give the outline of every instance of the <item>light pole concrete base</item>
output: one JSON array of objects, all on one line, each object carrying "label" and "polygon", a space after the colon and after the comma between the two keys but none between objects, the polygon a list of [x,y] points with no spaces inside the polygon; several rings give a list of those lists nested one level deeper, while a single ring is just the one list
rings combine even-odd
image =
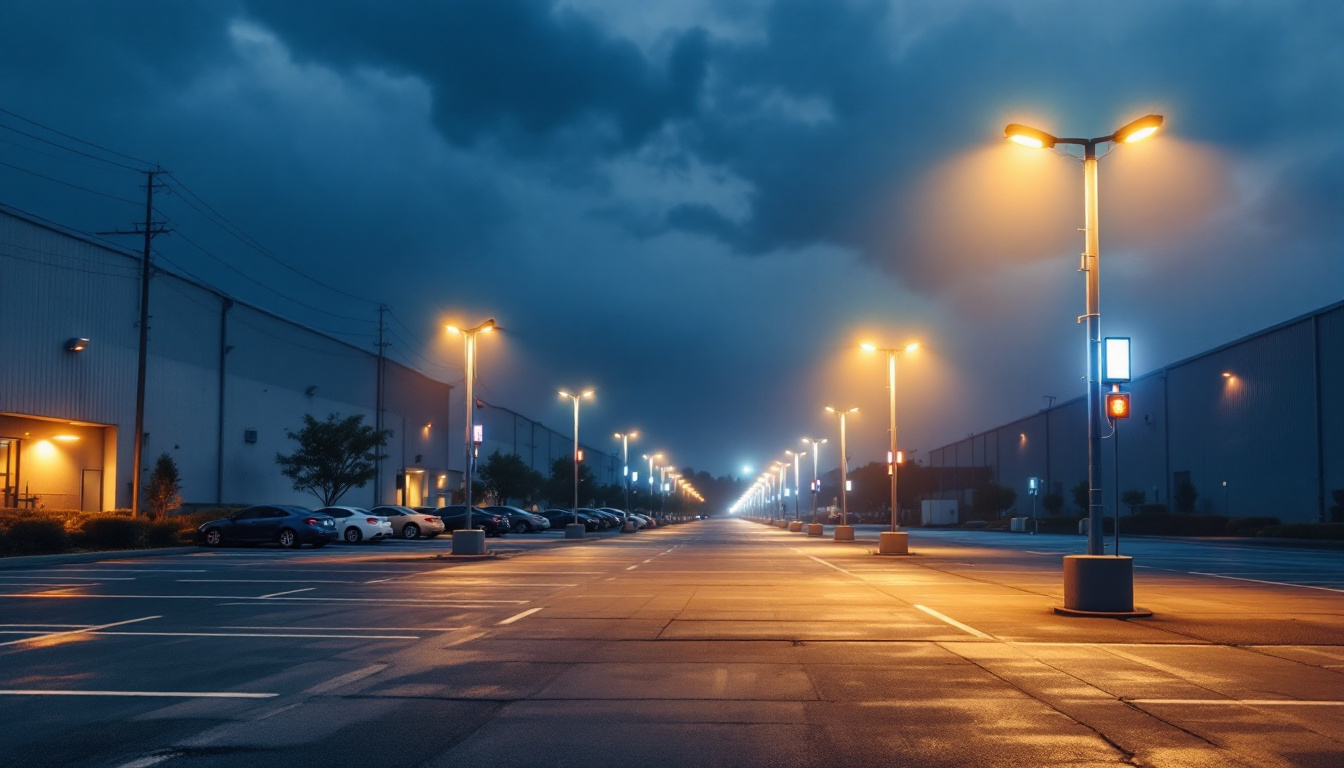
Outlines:
[{"label": "light pole concrete base", "polygon": [[811,523],[807,525],[807,535],[812,536],[820,536],[824,535],[824,528],[823,524],[815,523]]},{"label": "light pole concrete base", "polygon": [[835,526],[833,540],[836,541],[854,541],[854,530],[852,526],[846,525]]},{"label": "light pole concrete base", "polygon": [[788,521],[782,521],[782,520],[775,523],[776,527],[783,529],[787,529],[790,524]]},{"label": "light pole concrete base", "polygon": [[623,525],[621,529],[623,533],[632,533],[637,531],[638,529],[637,525],[632,521],[626,521]]},{"label": "light pole concrete base", "polygon": [[580,523],[570,523],[565,526],[565,539],[583,539],[586,535],[586,528],[584,524]]},{"label": "light pole concrete base", "polygon": [[881,532],[879,538],[879,555],[909,555],[909,550],[908,545],[909,533],[902,531],[896,532],[889,531],[885,532]]},{"label": "light pole concrete base", "polygon": [[1126,618],[1152,616],[1151,611],[1135,608],[1133,598],[1133,560],[1129,556],[1075,555],[1064,557],[1064,606],[1054,608],[1055,612],[1063,615]]},{"label": "light pole concrete base", "polygon": [[803,524],[799,521],[794,521],[789,523],[788,528],[789,532],[801,532]]},{"label": "light pole concrete base", "polygon": [[452,533],[452,555],[482,555],[487,553],[484,530],[457,530]]}]

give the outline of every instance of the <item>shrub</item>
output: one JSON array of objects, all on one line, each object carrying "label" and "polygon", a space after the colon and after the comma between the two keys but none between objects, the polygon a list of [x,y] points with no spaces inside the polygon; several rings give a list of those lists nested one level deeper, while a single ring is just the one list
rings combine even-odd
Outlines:
[{"label": "shrub", "polygon": [[1062,510],[1064,502],[1064,498],[1061,494],[1052,492],[1045,495],[1042,499],[1042,506],[1050,516],[1058,516]]},{"label": "shrub", "polygon": [[97,550],[133,549],[141,545],[147,526],[143,521],[122,517],[105,516],[88,518],[84,522],[75,541],[82,547]]},{"label": "shrub", "polygon": [[1316,540],[1344,540],[1344,523],[1301,523],[1280,525],[1265,528],[1260,530],[1256,535],[1261,537],[1307,539]]},{"label": "shrub", "polygon": [[1174,489],[1174,500],[1177,512],[1185,514],[1190,514],[1195,512],[1197,499],[1199,495],[1197,490],[1191,482],[1187,481],[1183,481]]},{"label": "shrub", "polygon": [[159,456],[146,488],[146,499],[151,519],[156,520],[164,517],[172,510],[180,507],[182,500],[180,494],[180,478],[179,471],[171,455],[164,453]]},{"label": "shrub", "polygon": [[1069,533],[1076,534],[1078,531],[1078,524],[1079,518],[1075,517],[1042,517],[1036,519],[1037,529],[1040,533]]},{"label": "shrub", "polygon": [[152,522],[146,529],[144,539],[147,546],[153,548],[170,547],[179,546],[182,542],[183,527],[180,523],[169,520]]},{"label": "shrub", "polygon": [[1268,527],[1280,525],[1281,521],[1275,517],[1262,516],[1258,517],[1239,517],[1228,520],[1225,533],[1230,536],[1254,536],[1258,530]]},{"label": "shrub", "polygon": [[34,517],[15,520],[6,528],[3,544],[10,555],[29,555],[52,554],[62,552],[69,548],[69,542],[64,525],[59,521]]},{"label": "shrub", "polygon": [[1166,514],[1168,511],[1166,504],[1156,503],[1146,503],[1140,505],[1138,508],[1138,513],[1143,515],[1156,514]]}]

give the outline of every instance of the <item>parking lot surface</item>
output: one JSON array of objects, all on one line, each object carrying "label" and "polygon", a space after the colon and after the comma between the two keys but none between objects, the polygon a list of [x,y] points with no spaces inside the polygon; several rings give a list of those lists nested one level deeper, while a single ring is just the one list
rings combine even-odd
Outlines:
[{"label": "parking lot surface", "polygon": [[433,559],[449,551],[447,539],[289,551],[260,547],[0,571],[0,765],[148,766],[832,766],[1344,766],[1344,558],[1337,552],[1162,541],[1121,542],[1136,559],[1136,601],[1155,615],[1128,621],[1059,617],[1061,555],[1081,550],[1079,537],[913,531],[911,557],[875,557],[877,527],[846,544],[728,518],[568,542],[555,533],[490,540],[498,560]]}]

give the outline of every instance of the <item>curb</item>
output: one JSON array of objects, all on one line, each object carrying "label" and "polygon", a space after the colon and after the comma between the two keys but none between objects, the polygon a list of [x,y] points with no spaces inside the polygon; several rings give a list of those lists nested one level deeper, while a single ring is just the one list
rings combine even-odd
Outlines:
[{"label": "curb", "polygon": [[96,552],[69,553],[50,555],[22,556],[0,558],[0,570],[67,564],[93,562],[104,560],[166,556],[198,552],[202,550],[199,546],[135,550],[115,550]]}]

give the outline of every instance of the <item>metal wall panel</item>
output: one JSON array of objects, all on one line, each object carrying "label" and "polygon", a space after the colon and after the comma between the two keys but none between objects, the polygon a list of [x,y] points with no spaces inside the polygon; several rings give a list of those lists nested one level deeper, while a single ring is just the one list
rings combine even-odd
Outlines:
[{"label": "metal wall panel", "polygon": [[[1344,508],[1332,514],[1332,507],[1337,505],[1332,495],[1337,492],[1344,495],[1344,306],[1318,315],[1316,347],[1319,353],[1319,387],[1321,446],[1320,469],[1322,473],[1320,515],[1329,520],[1344,522]],[[1344,500],[1338,506],[1344,507]]]}]

